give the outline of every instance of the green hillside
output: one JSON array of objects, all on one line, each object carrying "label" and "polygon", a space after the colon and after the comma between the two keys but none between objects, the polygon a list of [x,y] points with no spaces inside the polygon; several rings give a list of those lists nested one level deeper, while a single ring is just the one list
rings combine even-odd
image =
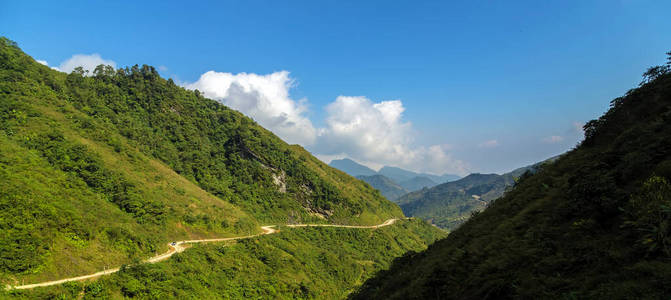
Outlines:
[{"label": "green hillside", "polygon": [[[100,66],[90,75],[80,69],[70,74],[58,72],[36,62],[7,38],[0,38],[0,284],[31,283],[90,273],[145,258],[166,251],[168,241],[191,238],[234,236],[260,232],[259,225],[297,223],[378,224],[389,218],[403,216],[400,209],[366,184],[326,165],[298,146],[287,144],[242,114],[201,96],[198,91],[188,91],[160,77],[153,67],[147,66],[118,69]],[[420,239],[413,245],[405,244],[389,255],[397,255],[408,249],[425,247],[430,240]],[[398,232],[400,238],[415,236],[412,230],[429,225],[421,225]]]},{"label": "green hillside", "polygon": [[452,230],[456,228],[468,219],[472,213],[485,209],[490,202],[502,196],[508,189],[514,185],[516,180],[526,172],[535,172],[541,165],[555,161],[557,156],[540,163],[516,169],[510,172],[501,175],[495,174],[471,174],[461,179],[442,184],[426,189],[419,190],[402,196],[394,201],[399,204],[406,215],[424,219],[441,228]]},{"label": "green hillside", "polygon": [[457,227],[470,217],[471,212],[484,209],[490,201],[500,197],[508,186],[515,182],[510,178],[495,174],[471,174],[459,180],[442,184],[434,187],[413,192],[405,195],[396,200],[407,215],[424,219],[439,227],[451,230]]},{"label": "green hillside", "polygon": [[423,252],[409,254],[395,261],[391,268],[368,281],[352,299],[501,299],[510,298],[535,299],[668,299],[671,293],[671,181],[671,51],[669,64],[648,70],[641,86],[612,101],[609,112],[585,125],[585,140],[577,147],[531,176],[524,176],[511,191],[442,240],[438,241]]},{"label": "green hillside", "polygon": [[163,263],[131,266],[115,274],[90,283],[75,282],[53,287],[11,292],[11,296],[18,299],[43,298],[75,298],[83,292],[90,298],[114,298],[135,297],[143,299],[164,299],[168,298],[185,299],[343,299],[378,270],[388,268],[393,258],[401,255],[408,250],[422,251],[426,242],[431,242],[442,235],[420,220],[413,220],[374,230],[357,230],[338,228],[311,228],[295,229],[281,228],[281,233],[262,237],[256,240],[244,240],[237,243],[197,245]]}]

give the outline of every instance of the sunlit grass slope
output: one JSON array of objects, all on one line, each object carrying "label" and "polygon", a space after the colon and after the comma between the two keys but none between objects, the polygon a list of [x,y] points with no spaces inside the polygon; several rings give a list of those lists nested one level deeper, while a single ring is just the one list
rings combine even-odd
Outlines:
[{"label": "sunlit grass slope", "polygon": [[[161,77],[152,67],[146,66],[115,70],[101,66],[90,76],[78,71],[68,74],[58,72],[36,62],[9,40],[2,38],[0,42],[0,283],[31,283],[89,273],[134,262],[167,250],[166,242],[187,238],[243,235],[260,231],[259,225],[297,223],[378,224],[389,218],[403,217],[401,210],[367,185],[321,162],[299,146],[287,144],[245,116],[193,91],[188,91]],[[416,235],[413,230],[433,230],[421,224],[398,231],[399,237],[386,236],[388,243]],[[407,250],[425,246],[429,239],[421,239],[383,255],[386,260]],[[308,248],[318,246],[306,240],[301,242]]]}]

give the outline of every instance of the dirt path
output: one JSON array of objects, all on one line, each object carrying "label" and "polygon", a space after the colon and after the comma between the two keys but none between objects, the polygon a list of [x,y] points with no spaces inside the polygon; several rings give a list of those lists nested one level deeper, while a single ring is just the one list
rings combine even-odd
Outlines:
[{"label": "dirt path", "polygon": [[285,225],[285,226],[293,228],[300,227],[329,227],[350,228],[373,229],[374,229],[391,225],[395,223],[398,219],[389,219],[384,222],[384,223],[377,225],[366,226],[356,225],[344,225],[322,224],[303,224]]},{"label": "dirt path", "polygon": [[[268,226],[262,226],[263,233],[252,235],[224,238],[192,240],[177,241],[169,244],[170,249],[168,252],[150,258],[144,261],[146,263],[154,263],[165,260],[169,258],[176,253],[183,252],[186,248],[181,245],[188,244],[215,242],[246,239],[277,233],[276,225],[270,225]],[[102,276],[112,274],[118,272],[121,268],[114,268],[87,275],[86,275],[39,283],[16,286],[7,285],[6,289],[30,289],[38,287],[42,287],[61,284],[66,282],[77,281],[96,278]],[[349,228],[374,229],[394,224],[399,219],[388,219],[383,224],[367,226],[353,225],[314,224],[300,224],[287,225],[285,226],[293,228],[302,227],[332,227]]]}]

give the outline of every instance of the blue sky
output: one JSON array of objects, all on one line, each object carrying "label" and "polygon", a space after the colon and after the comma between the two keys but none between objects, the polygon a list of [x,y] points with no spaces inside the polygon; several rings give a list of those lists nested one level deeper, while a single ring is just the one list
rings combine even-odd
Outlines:
[{"label": "blue sky", "polygon": [[[599,116],[608,108],[608,102],[636,85],[646,67],[664,62],[666,52],[671,50],[671,1],[624,0],[618,1],[425,1],[227,1],[195,4],[169,1],[118,1],[63,2],[0,1],[0,33],[15,41],[30,55],[57,68],[77,54],[98,54],[118,67],[135,64],[161,65],[161,73],[249,115],[290,142],[300,143],[324,160],[347,156],[376,168],[384,164],[437,173],[503,172],[559,154],[575,146],[581,137],[575,126]],[[207,79],[200,76],[214,70]]]}]

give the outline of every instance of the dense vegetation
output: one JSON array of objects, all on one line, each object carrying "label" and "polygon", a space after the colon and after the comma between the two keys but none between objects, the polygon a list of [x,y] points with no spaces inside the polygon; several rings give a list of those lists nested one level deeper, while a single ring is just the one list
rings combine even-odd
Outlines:
[{"label": "dense vegetation", "polygon": [[556,156],[543,162],[529,166],[523,167],[501,175],[495,174],[471,174],[461,179],[445,183],[426,189],[419,190],[403,196],[393,201],[399,204],[406,215],[421,218],[441,228],[452,230],[456,228],[468,219],[472,214],[484,209],[494,200],[500,197],[526,172],[535,172],[542,164],[554,161]]},{"label": "dense vegetation", "polygon": [[[299,146],[288,145],[247,117],[216,102],[202,97],[198,91],[188,91],[163,78],[150,66],[115,69],[101,65],[90,74],[80,68],[69,74],[58,72],[36,62],[7,38],[0,38],[0,285],[29,283],[90,273],[145,258],[167,250],[167,241],[204,237],[239,236],[261,231],[258,224],[283,224],[293,222],[324,222],[346,224],[378,224],[391,217],[403,217],[401,210],[368,185],[322,163]],[[413,232],[401,229],[399,239],[412,236]],[[413,249],[421,246],[424,242],[411,245]],[[386,253],[397,256],[402,250]],[[413,231],[422,225],[406,228]]]},{"label": "dense vegetation", "polygon": [[471,213],[485,208],[493,200],[501,196],[507,187],[514,183],[513,179],[494,174],[470,174],[464,178],[436,186],[432,188],[416,191],[403,196],[396,200],[407,215],[424,219],[436,226],[450,230],[455,229],[470,217]]},{"label": "dense vegetation", "polygon": [[281,233],[250,240],[243,240],[238,243],[197,245],[165,262],[157,264],[130,265],[121,272],[94,282],[86,283],[71,283],[57,287],[43,288],[30,291],[18,291],[8,294],[17,298],[75,298],[83,292],[83,299],[135,297],[150,299],[178,298],[205,299],[221,298],[232,299],[324,299],[343,298],[373,273],[390,265],[391,258],[399,256],[409,249],[418,251],[426,248],[425,243],[442,236],[417,219],[378,229],[308,228],[293,229],[281,228]]},{"label": "dense vegetation", "polygon": [[671,53],[669,64],[649,69],[641,86],[612,101],[610,109],[601,117],[585,124],[585,140],[576,148],[531,176],[524,176],[511,191],[442,240],[437,242],[421,253],[411,253],[395,261],[390,269],[367,281],[353,299],[488,299],[515,298],[536,299],[543,298],[578,299],[667,299],[671,294],[671,216]]}]

